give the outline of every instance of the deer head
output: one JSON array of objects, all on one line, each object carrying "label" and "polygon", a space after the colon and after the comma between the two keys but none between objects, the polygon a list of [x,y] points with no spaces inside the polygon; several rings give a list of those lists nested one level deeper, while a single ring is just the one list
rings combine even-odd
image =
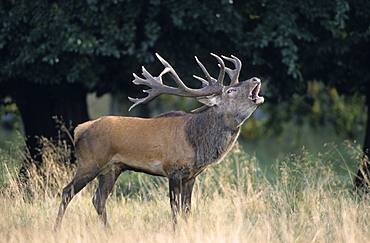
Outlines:
[{"label": "deer head", "polygon": [[[257,107],[264,102],[264,97],[258,96],[261,85],[261,79],[254,77],[239,83],[239,77],[242,64],[240,60],[234,56],[229,57],[223,56],[220,57],[212,53],[210,54],[218,60],[220,71],[217,79],[213,78],[196,56],[195,59],[205,75],[205,79],[194,75],[193,77],[201,81],[203,86],[201,89],[194,89],[190,88],[185,85],[171,65],[158,54],[155,55],[165,67],[158,77],[154,77],[142,66],[142,74],[145,78],[140,78],[134,73],[134,78],[133,83],[137,85],[146,85],[152,89],[142,91],[149,95],[141,99],[128,97],[134,103],[129,109],[129,111],[137,105],[146,103],[152,100],[161,94],[168,94],[186,97],[191,97],[195,98],[205,105],[191,112],[201,112],[213,108],[215,111],[227,113],[230,117],[234,117],[239,121],[236,121],[239,125],[252,114]],[[178,87],[173,87],[163,84],[162,77],[168,73],[176,83]],[[235,67],[235,69],[225,67],[223,59],[233,63]],[[227,74],[231,81],[229,86],[223,86],[225,74]]]}]

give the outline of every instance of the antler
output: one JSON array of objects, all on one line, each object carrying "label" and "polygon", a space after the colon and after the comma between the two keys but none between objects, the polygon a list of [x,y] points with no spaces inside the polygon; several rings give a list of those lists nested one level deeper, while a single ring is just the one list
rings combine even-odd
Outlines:
[{"label": "antler", "polygon": [[[241,61],[236,57],[232,55],[231,57],[222,56],[221,58],[215,54],[211,53],[217,60],[219,64],[220,70],[217,80],[211,76],[207,70],[197,57],[195,57],[196,61],[202,70],[206,78],[206,79],[193,75],[193,77],[201,81],[203,86],[201,89],[193,89],[186,86],[169,63],[165,60],[156,52],[156,56],[165,68],[157,77],[154,77],[142,66],[142,74],[145,78],[140,78],[134,72],[133,74],[134,78],[133,83],[137,85],[145,85],[150,87],[152,89],[143,90],[144,93],[148,93],[148,96],[141,98],[130,98],[128,99],[134,103],[129,109],[129,111],[137,105],[146,103],[152,100],[162,94],[169,94],[186,97],[198,97],[221,93],[223,88],[223,84],[225,73],[230,77],[231,81],[230,85],[233,85],[239,82],[239,76],[242,65]],[[162,76],[167,73],[168,73],[176,83],[178,87],[173,87],[163,84]],[[235,64],[235,69],[228,68],[226,67],[222,58]],[[195,110],[192,112],[197,112],[205,110],[207,106]]]},{"label": "antler", "polygon": [[[194,89],[187,87],[179,77],[176,72],[169,63],[156,53],[156,55],[159,60],[165,68],[158,77],[154,77],[142,66],[142,75],[145,77],[143,78],[138,77],[135,73],[133,74],[134,78],[133,83],[137,85],[145,85],[150,87],[152,89],[143,90],[144,93],[148,93],[148,96],[141,98],[133,98],[129,97],[129,100],[134,103],[129,109],[129,111],[137,105],[146,103],[152,100],[158,96],[162,94],[169,94],[186,97],[198,97],[210,95],[219,93],[222,91],[223,85],[222,85],[225,74],[225,66],[221,58],[214,54],[211,54],[218,60],[220,67],[220,72],[217,80],[211,77],[208,72],[203,65],[196,57],[196,61],[203,71],[208,81],[198,77],[195,77],[203,82],[203,88],[199,89]],[[176,83],[178,87],[173,87],[163,84],[162,76],[167,73],[168,73]]]}]

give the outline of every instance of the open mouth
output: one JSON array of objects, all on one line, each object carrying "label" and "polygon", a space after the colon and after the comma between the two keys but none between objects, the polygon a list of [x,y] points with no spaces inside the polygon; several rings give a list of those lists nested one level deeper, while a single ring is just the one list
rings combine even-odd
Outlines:
[{"label": "open mouth", "polygon": [[259,81],[254,82],[256,85],[252,91],[251,92],[249,96],[249,99],[255,103],[258,104],[260,104],[264,102],[264,97],[261,97],[258,95],[260,91],[261,86],[261,82]]}]

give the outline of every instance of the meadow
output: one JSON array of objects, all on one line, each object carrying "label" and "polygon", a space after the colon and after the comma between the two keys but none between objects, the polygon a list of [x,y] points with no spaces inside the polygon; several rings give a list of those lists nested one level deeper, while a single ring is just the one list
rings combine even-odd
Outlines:
[{"label": "meadow", "polygon": [[194,189],[192,211],[187,221],[180,219],[177,229],[173,232],[166,179],[138,173],[127,172],[121,175],[107,204],[108,219],[112,227],[108,231],[100,223],[91,201],[96,185],[96,180],[88,186],[72,200],[67,210],[60,231],[56,233],[53,228],[60,201],[60,192],[73,176],[74,165],[60,166],[70,159],[71,151],[63,141],[52,141],[40,138],[45,147],[40,151],[47,162],[41,169],[42,174],[37,174],[31,166],[28,172],[31,179],[28,186],[20,186],[18,174],[20,161],[25,155],[20,146],[14,146],[0,151],[1,171],[0,214],[0,242],[370,242],[370,202],[366,196],[360,197],[353,195],[351,188],[354,170],[350,165],[356,164],[362,154],[359,144],[347,141],[340,144],[326,144],[321,152],[311,152],[303,148],[294,153],[289,153],[271,162],[268,175],[255,154],[248,154],[243,146],[238,144],[223,162],[209,168],[199,176]]}]

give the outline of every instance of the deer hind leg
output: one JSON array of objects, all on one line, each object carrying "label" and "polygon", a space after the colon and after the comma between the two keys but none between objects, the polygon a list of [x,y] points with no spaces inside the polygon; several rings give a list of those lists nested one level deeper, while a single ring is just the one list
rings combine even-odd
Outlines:
[{"label": "deer hind leg", "polygon": [[107,220],[106,206],[106,202],[108,197],[112,190],[116,181],[121,173],[122,173],[122,169],[120,168],[112,168],[106,173],[100,175],[99,178],[99,185],[93,198],[92,201],[95,208],[103,225],[109,228],[109,224]]},{"label": "deer hind leg", "polygon": [[92,180],[100,173],[100,170],[95,169],[97,168],[92,169],[82,168],[78,168],[76,173],[74,177],[70,183],[63,189],[62,196],[61,205],[60,203],[57,219],[56,218],[55,230],[58,230],[60,227],[62,219],[64,215],[66,209],[69,203],[76,194],[80,191]]}]

